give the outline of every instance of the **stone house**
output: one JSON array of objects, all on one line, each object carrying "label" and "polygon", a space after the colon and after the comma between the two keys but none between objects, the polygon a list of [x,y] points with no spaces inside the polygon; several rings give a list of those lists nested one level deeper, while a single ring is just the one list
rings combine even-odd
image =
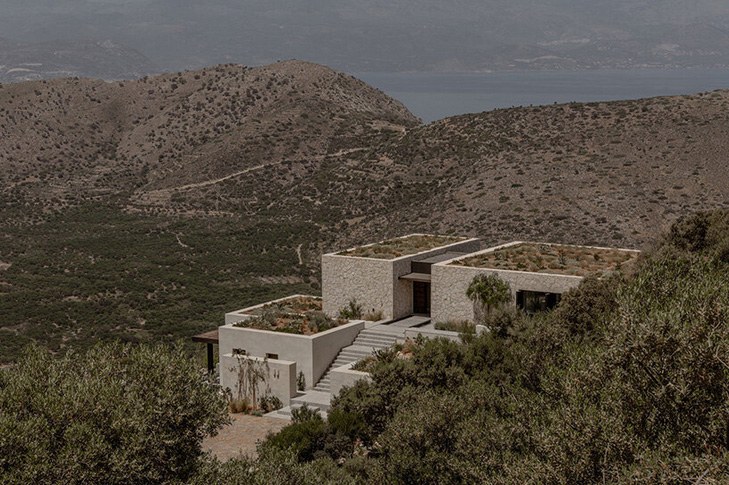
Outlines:
[{"label": "stone house", "polygon": [[[513,304],[529,312],[547,310],[558,304],[562,294],[575,287],[588,275],[605,276],[635,262],[640,252],[632,250],[516,241],[509,244],[483,249],[480,239],[451,236],[412,234],[407,236],[322,255],[322,297],[294,296],[226,314],[225,324],[217,330],[221,385],[235,391],[240,381],[236,373],[242,359],[248,359],[264,366],[270,375],[257,395],[270,394],[279,398],[283,404],[293,406],[305,403],[326,411],[332,392],[367,376],[351,370],[352,365],[373,352],[418,334],[458,339],[458,333],[436,330],[433,323],[452,321],[475,321],[477,310],[465,291],[478,274],[494,274],[510,286]],[[284,321],[303,321],[307,315],[337,323],[303,334],[273,327],[246,327],[245,320],[253,322],[268,307],[287,308]],[[299,317],[286,305],[306,300],[310,306],[315,299],[319,316],[303,311]],[[349,306],[351,302],[363,311],[347,321],[339,320],[340,310]]]}]

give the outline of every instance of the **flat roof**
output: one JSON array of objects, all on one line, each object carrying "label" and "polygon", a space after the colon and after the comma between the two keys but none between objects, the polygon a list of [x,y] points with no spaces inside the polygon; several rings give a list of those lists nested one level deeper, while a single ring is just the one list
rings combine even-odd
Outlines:
[{"label": "flat roof", "polygon": [[390,239],[370,244],[349,249],[335,253],[341,256],[348,256],[369,258],[376,259],[395,259],[399,257],[416,254],[447,246],[453,244],[469,240],[467,237],[455,236],[447,236],[420,234],[411,234],[411,235]]},{"label": "flat roof", "polygon": [[430,264],[435,264],[446,261],[466,255],[470,253],[458,252],[447,252],[440,255],[435,256],[420,260],[414,262]]},{"label": "flat roof", "polygon": [[450,263],[451,265],[490,269],[581,276],[586,276],[594,274],[605,276],[635,262],[640,252],[636,250],[531,242],[523,242],[519,241],[502,246],[485,250],[459,259]]},{"label": "flat roof", "polygon": [[195,342],[207,343],[218,344],[219,340],[219,333],[217,329],[215,330],[199,334],[192,337],[192,341]]},{"label": "flat roof", "polygon": [[410,273],[399,277],[399,279],[407,280],[412,281],[427,282],[431,282],[431,278],[432,278],[431,274],[419,273]]}]

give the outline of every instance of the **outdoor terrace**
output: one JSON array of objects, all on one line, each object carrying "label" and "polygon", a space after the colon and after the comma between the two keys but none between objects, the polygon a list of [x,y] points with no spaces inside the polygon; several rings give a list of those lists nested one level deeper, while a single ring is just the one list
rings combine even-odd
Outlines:
[{"label": "outdoor terrace", "polygon": [[415,234],[411,235],[387,240],[376,243],[358,247],[339,252],[337,255],[378,259],[395,259],[404,256],[412,255],[428,251],[467,240],[469,238],[454,236],[444,236]]},{"label": "outdoor terrace", "polygon": [[503,246],[452,262],[451,265],[491,269],[578,276],[586,276],[596,274],[601,277],[624,268],[637,260],[639,252],[634,250],[523,242],[518,242],[509,245]]}]

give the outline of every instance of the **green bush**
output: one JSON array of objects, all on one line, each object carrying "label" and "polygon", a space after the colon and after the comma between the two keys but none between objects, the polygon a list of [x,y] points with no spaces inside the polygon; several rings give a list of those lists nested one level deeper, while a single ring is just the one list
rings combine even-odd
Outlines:
[{"label": "green bush", "polygon": [[355,320],[362,319],[363,315],[363,306],[356,301],[355,299],[351,299],[348,303],[348,305],[340,309],[339,314],[339,318],[347,320]]},{"label": "green bush", "polygon": [[310,461],[314,459],[314,454],[323,447],[326,430],[326,425],[320,416],[319,419],[309,419],[302,421],[296,422],[283,428],[280,432],[272,436],[260,446],[262,449],[275,448],[279,450],[292,452],[295,456],[298,462]]},{"label": "green bush", "polygon": [[467,288],[466,295],[470,299],[485,311],[485,315],[489,314],[493,308],[498,308],[512,300],[511,290],[509,284],[500,279],[498,276],[491,274],[478,274],[473,279]]},{"label": "green bush", "polygon": [[0,371],[0,483],[154,483],[186,480],[195,474],[201,463],[203,437],[216,432],[228,420],[225,400],[217,388],[206,382],[204,374],[180,347],[112,345],[97,346],[83,354],[71,352],[60,358],[39,347],[29,347],[12,370]]}]

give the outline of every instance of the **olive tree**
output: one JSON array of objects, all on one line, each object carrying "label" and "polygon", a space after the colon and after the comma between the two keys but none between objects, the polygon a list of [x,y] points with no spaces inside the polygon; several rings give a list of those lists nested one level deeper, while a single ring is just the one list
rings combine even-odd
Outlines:
[{"label": "olive tree", "polygon": [[467,297],[474,302],[476,309],[477,320],[481,320],[484,317],[490,314],[492,309],[498,308],[512,300],[510,285],[493,274],[478,274],[473,279],[469,285],[466,292]]},{"label": "olive tree", "polygon": [[203,456],[201,444],[204,437],[215,433],[227,421],[226,402],[219,390],[207,382],[203,373],[180,346],[144,345],[105,344],[97,346],[83,354],[71,352],[59,358],[36,346],[28,347],[19,362],[11,369],[0,371],[0,483],[154,483],[186,480],[195,474]]}]

